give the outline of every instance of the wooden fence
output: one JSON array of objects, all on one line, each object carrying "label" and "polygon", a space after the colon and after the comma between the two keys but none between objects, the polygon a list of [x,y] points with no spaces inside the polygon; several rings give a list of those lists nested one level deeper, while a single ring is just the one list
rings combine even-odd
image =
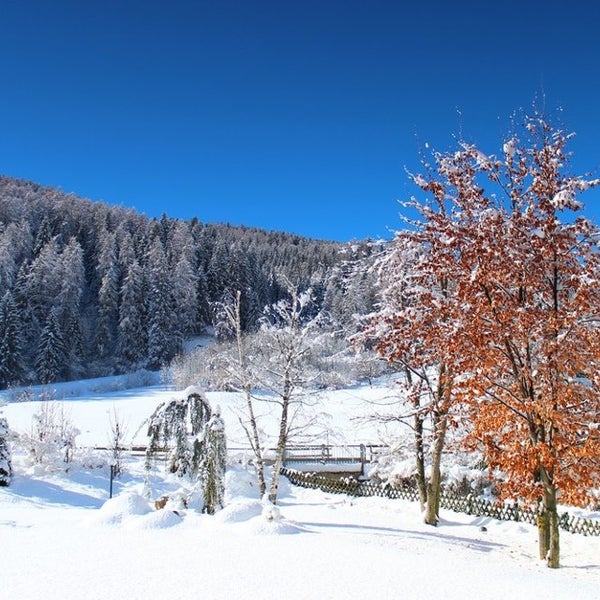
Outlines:
[{"label": "wooden fence", "polygon": [[[398,488],[388,485],[380,485],[368,482],[363,482],[349,478],[333,480],[321,475],[307,473],[284,468],[281,472],[292,484],[311,489],[319,489],[328,493],[346,494],[357,497],[370,497],[374,496],[415,501],[419,499],[418,491],[414,488],[409,486]],[[537,511],[524,507],[520,507],[517,503],[511,504],[490,501],[470,495],[466,496],[460,496],[446,492],[441,492],[440,505],[446,509],[474,516],[485,516],[500,520],[523,522],[537,524]],[[600,536],[600,521],[581,518],[564,513],[560,516],[559,523],[560,528],[571,533],[594,536]]]}]

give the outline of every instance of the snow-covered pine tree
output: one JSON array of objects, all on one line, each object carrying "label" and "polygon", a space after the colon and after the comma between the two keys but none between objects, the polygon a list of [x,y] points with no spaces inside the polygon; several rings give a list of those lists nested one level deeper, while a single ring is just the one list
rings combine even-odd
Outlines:
[{"label": "snow-covered pine tree", "polygon": [[153,369],[158,369],[167,363],[175,355],[176,347],[174,332],[174,320],[172,291],[172,278],[170,268],[160,239],[157,237],[152,244],[147,259],[147,275],[146,279],[148,283],[147,310],[148,318],[147,328],[148,342],[148,366]]},{"label": "snow-covered pine tree", "polygon": [[107,357],[112,354],[117,336],[117,329],[119,310],[119,302],[120,280],[121,276],[115,249],[112,262],[110,262],[102,279],[100,288],[98,294],[98,319],[96,337],[96,344],[98,353],[102,357]]},{"label": "snow-covered pine tree", "polygon": [[10,292],[6,292],[0,303],[0,390],[20,381],[23,373],[22,354],[22,345],[21,322],[16,305]]},{"label": "snow-covered pine tree", "polygon": [[46,324],[41,334],[36,362],[36,368],[39,378],[42,383],[51,383],[60,379],[65,373],[67,357],[67,351],[63,333],[58,319],[54,310],[53,310],[47,319]]},{"label": "snow-covered pine tree", "polygon": [[183,249],[182,254],[174,268],[173,295],[175,322],[175,329],[178,335],[177,346],[181,347],[184,339],[194,333],[197,320],[197,306],[198,302],[197,291],[197,276],[191,260],[192,250],[190,246],[186,245]]},{"label": "snow-covered pine tree", "polygon": [[212,515],[223,507],[225,490],[224,481],[227,454],[225,430],[224,422],[220,415],[220,409],[218,406],[206,427],[203,437],[205,452],[201,467],[200,478],[202,483],[204,504],[203,511]]},{"label": "snow-covered pine tree", "polygon": [[9,429],[7,419],[0,415],[0,486],[6,486],[10,485],[12,474],[11,454],[8,444],[8,435]]},{"label": "snow-covered pine tree", "polygon": [[145,326],[146,314],[145,303],[146,291],[143,270],[135,259],[129,266],[121,290],[121,304],[119,313],[118,336],[118,351],[121,358],[127,365],[140,366],[145,362],[147,348],[147,332]]},{"label": "snow-covered pine tree", "polygon": [[203,429],[211,417],[211,411],[209,403],[201,392],[189,388],[184,399],[176,399],[160,404],[149,419],[148,431],[149,441],[146,454],[146,470],[151,468],[154,456],[160,449],[169,447],[169,453],[168,470],[180,476],[188,474],[193,474],[196,470],[193,465],[199,463],[195,457],[197,451],[194,439]]}]

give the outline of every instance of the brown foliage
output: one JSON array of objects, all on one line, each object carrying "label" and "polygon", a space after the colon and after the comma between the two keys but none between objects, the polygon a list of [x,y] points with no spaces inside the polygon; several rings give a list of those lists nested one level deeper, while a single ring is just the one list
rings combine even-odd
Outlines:
[{"label": "brown foliage", "polygon": [[[457,405],[468,409],[472,429],[467,443],[484,448],[491,470],[500,474],[503,495],[537,502],[547,494],[573,504],[587,503],[591,488],[599,486],[600,342],[598,319],[600,312],[600,272],[594,225],[575,213],[580,209],[576,194],[600,182],[565,175],[567,134],[553,129],[539,114],[525,120],[524,142],[515,136],[504,144],[502,157],[486,156],[474,146],[465,144],[453,155],[435,155],[436,170],[413,180],[430,198],[425,203],[411,202],[421,217],[396,235],[386,258],[380,263],[382,281],[386,286],[382,307],[369,327],[382,355],[417,369],[443,365],[441,384],[447,384],[448,394],[440,396],[444,409]],[[565,210],[577,217],[560,218]]]}]

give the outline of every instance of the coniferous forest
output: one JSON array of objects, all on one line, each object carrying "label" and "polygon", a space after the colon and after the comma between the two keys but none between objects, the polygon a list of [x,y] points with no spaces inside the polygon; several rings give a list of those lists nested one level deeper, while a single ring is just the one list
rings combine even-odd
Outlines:
[{"label": "coniferous forest", "polygon": [[195,219],[150,218],[133,210],[92,201],[33,183],[0,176],[0,389],[19,384],[43,383],[123,372],[135,369],[159,369],[180,352],[185,339],[213,329],[218,305],[240,290],[242,294],[242,326],[246,331],[257,327],[264,308],[285,296],[284,279],[301,289],[311,288],[322,326],[340,334],[350,334],[356,316],[371,311],[374,300],[373,277],[366,268],[381,245],[365,241],[345,244],[304,238],[296,235],[221,224],[207,224]]}]

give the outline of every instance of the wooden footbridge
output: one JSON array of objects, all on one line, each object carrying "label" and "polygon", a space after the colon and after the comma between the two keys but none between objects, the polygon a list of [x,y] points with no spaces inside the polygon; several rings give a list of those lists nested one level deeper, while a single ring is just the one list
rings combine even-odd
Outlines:
[{"label": "wooden footbridge", "polygon": [[[341,473],[361,475],[365,475],[365,468],[376,461],[378,457],[387,447],[382,445],[366,444],[335,445],[327,444],[314,444],[312,445],[290,445],[286,448],[283,461],[284,467],[302,471],[318,471],[324,473]],[[274,450],[266,449],[263,456],[267,464],[272,463],[274,456]],[[243,449],[229,448],[230,455]]]},{"label": "wooden footbridge", "polygon": [[[289,445],[286,449],[284,456],[284,467],[299,471],[357,475],[366,475],[366,467],[377,461],[378,456],[388,447],[382,445],[366,444],[333,445],[328,444],[314,444],[310,445]],[[251,448],[246,447],[229,447],[227,453],[231,456],[242,455],[246,456],[251,454]],[[126,453],[136,456],[145,456],[146,446],[136,446],[121,449]],[[263,450],[264,464],[273,464],[276,450],[267,448]],[[154,456],[155,460],[165,460],[168,449],[158,449]],[[109,447],[97,447],[96,450],[109,450]]]}]

